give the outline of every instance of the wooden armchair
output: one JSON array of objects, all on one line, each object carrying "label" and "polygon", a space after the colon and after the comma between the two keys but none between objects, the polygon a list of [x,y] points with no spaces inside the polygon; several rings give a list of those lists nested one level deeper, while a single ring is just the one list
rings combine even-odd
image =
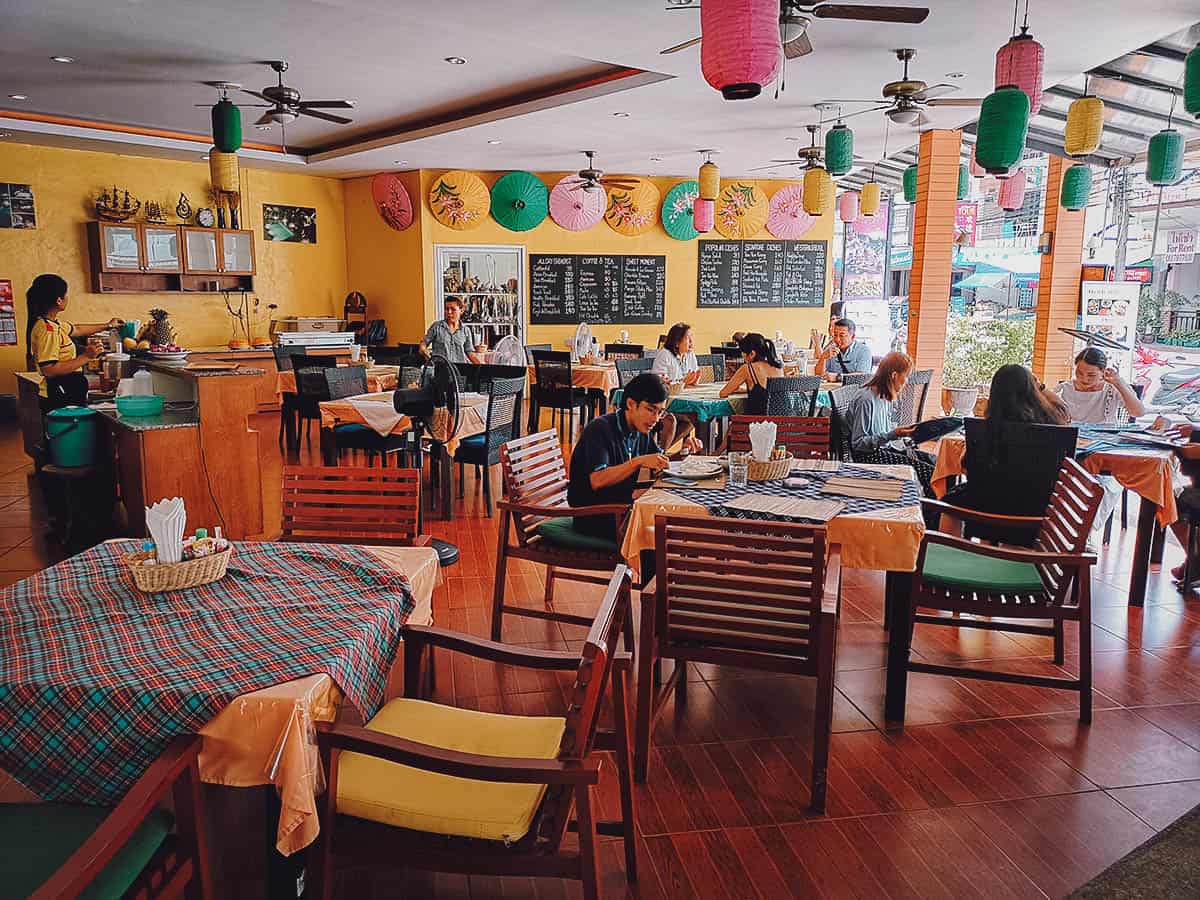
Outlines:
[{"label": "wooden armchair", "polygon": [[420,535],[420,502],[421,474],[418,469],[302,466],[285,466],[283,472],[282,499],[282,541],[348,543],[401,546],[417,546],[429,543],[429,537]]},{"label": "wooden armchair", "polygon": [[[907,620],[893,617],[890,628],[902,630],[902,651],[896,658],[888,651],[889,718],[903,718],[905,673],[909,671],[1073,690],[1080,692],[1080,722],[1092,721],[1090,569],[1097,557],[1084,549],[1104,491],[1098,482],[1069,457],[1064,459],[1044,517],[1007,516],[983,513],[932,500],[921,501],[944,516],[995,527],[1038,527],[1033,549],[977,543],[935,530],[925,533],[908,597]],[[914,622],[1052,636],[1055,665],[1064,662],[1064,621],[1078,622],[1080,670],[1078,679],[1028,675],[969,667],[956,667],[916,662],[909,659]],[[1049,620],[1049,626],[997,621],[992,618]],[[922,608],[954,613],[953,618],[917,612]]]},{"label": "wooden armchair", "polygon": [[751,450],[749,427],[751,422],[770,421],[777,425],[776,443],[781,444],[798,459],[811,458],[827,459],[830,454],[830,417],[811,417],[735,415],[730,418],[728,449],[737,452],[747,452]]},{"label": "wooden armchair", "polygon": [[[630,506],[617,504],[570,507],[567,502],[568,476],[556,431],[550,430],[506,442],[499,450],[506,499],[496,503],[500,512],[491,631],[493,641],[501,640],[504,613],[583,625],[592,623],[588,617],[552,610],[555,578],[598,584],[606,584],[612,571],[624,563],[617,543],[574,530],[574,516],[615,516],[620,524],[630,512]],[[504,603],[507,566],[511,557],[547,566],[543,609],[511,605]],[[633,648],[632,621],[626,620],[627,647]],[[510,536],[515,536],[516,544],[510,543]]]},{"label": "wooden armchair", "polygon": [[[0,803],[0,833],[3,837],[5,854],[0,860],[0,895],[45,900],[77,896],[114,897],[125,896],[209,898],[211,893],[202,802],[197,762],[201,741],[198,736],[177,737],[136,782],[114,808],[54,803]],[[173,798],[174,833],[171,814],[159,807],[168,794]]]},{"label": "wooden armchair", "polygon": [[[641,782],[647,777],[650,731],[668,693],[674,687],[677,707],[686,702],[688,661],[814,676],[817,682],[811,797],[811,809],[824,813],[833,703],[837,623],[840,607],[840,545],[826,546],[826,528],[773,521],[735,520],[660,514],[655,518],[656,575],[642,594],[634,749],[634,777]],[[675,660],[674,672],[664,685],[660,676],[660,660]]]},{"label": "wooden armchair", "polygon": [[[543,876],[582,880],[584,898],[598,898],[597,834],[623,837],[628,881],[636,881],[635,815],[629,761],[627,686],[631,659],[616,652],[616,643],[630,610],[630,576],[625,566],[617,566],[581,653],[528,650],[434,628],[406,627],[405,697],[389,702],[364,728],[340,724],[318,725],[318,742],[329,784],[321,809],[321,843],[316,862],[316,898],[332,898],[333,867],[338,863],[378,864],[389,859],[406,867],[469,874]],[[565,718],[500,715],[437,705],[416,698],[422,652],[435,646],[495,663],[552,671],[576,672]],[[593,750],[615,750],[622,822],[596,822],[592,790],[599,780],[601,762]],[[611,680],[614,732],[599,734],[597,726],[605,684]],[[579,834],[579,850],[562,849],[562,837],[572,824]]]}]

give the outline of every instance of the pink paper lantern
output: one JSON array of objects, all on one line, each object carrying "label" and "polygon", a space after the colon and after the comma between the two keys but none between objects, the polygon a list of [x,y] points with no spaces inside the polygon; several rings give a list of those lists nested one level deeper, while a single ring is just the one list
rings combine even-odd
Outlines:
[{"label": "pink paper lantern", "polygon": [[774,80],[783,58],[779,24],[780,7],[779,0],[723,0],[701,4],[701,67],[707,82],[727,99],[748,99],[759,95],[763,86]]},{"label": "pink paper lantern", "polygon": [[857,192],[851,191],[844,191],[839,199],[839,218],[844,223],[853,223],[858,219],[859,209],[859,196]]},{"label": "pink paper lantern", "polygon": [[1024,169],[1018,169],[1012,176],[1001,181],[998,202],[1002,209],[1010,211],[1018,209],[1023,205],[1026,191],[1026,175]]},{"label": "pink paper lantern", "polygon": [[715,220],[715,200],[698,199],[693,202],[693,226],[697,232],[708,233],[713,229]]},{"label": "pink paper lantern", "polygon": [[969,169],[971,177],[984,177],[986,174],[986,170],[977,163],[974,146],[972,150],[969,163]]},{"label": "pink paper lantern", "polygon": [[1012,85],[1026,93],[1030,100],[1030,117],[1037,115],[1041,105],[1044,58],[1044,47],[1027,32],[1027,26],[1022,26],[1021,33],[1011,38],[996,54],[995,88]]}]

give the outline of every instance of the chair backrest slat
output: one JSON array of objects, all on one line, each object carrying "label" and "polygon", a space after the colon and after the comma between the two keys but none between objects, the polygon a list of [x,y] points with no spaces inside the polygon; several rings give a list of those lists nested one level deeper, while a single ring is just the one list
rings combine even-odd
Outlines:
[{"label": "chair backrest slat", "polygon": [[524,346],[527,365],[534,365],[533,354],[534,351],[548,351],[552,349],[552,344],[529,344]]},{"label": "chair backrest slat", "polygon": [[929,387],[932,378],[933,370],[918,370],[911,372],[904,388],[900,392],[893,406],[893,421],[897,427],[907,427],[922,420]]},{"label": "chair backrest slat", "polygon": [[604,345],[604,355],[606,359],[612,361],[624,359],[627,360],[635,360],[643,358],[644,350],[644,346],[640,344],[609,343]]},{"label": "chair backrest slat", "polygon": [[[1045,511],[1045,517],[1034,543],[1034,548],[1063,553],[1081,553],[1085,551],[1087,539],[1103,497],[1103,487],[1070,456],[1062,460],[1058,476]],[[1039,564],[1038,570],[1054,604],[1063,604],[1071,590],[1073,578],[1060,566]]]},{"label": "chair backrest slat", "polygon": [[[512,502],[543,506],[567,506],[568,477],[557,432],[552,429],[505,442],[500,448],[499,455],[505,494]],[[547,517],[516,515],[514,519],[519,543],[524,546],[534,527]]]},{"label": "chair backrest slat", "polygon": [[766,382],[767,398],[767,414],[773,416],[814,416],[820,386],[822,382],[820,376],[780,376],[768,378]]},{"label": "chair backrest slat", "polygon": [[615,362],[619,386],[622,390],[634,376],[651,370],[653,363],[653,358],[618,358]]},{"label": "chair backrest slat", "polygon": [[851,386],[844,386],[833,390],[829,393],[830,405],[830,454],[836,460],[846,460],[850,458],[850,439],[848,421],[846,417],[846,411],[851,400],[859,392],[860,388]]},{"label": "chair backrest slat", "polygon": [[284,466],[282,492],[283,540],[306,542],[352,543],[411,546],[418,534],[418,514],[420,507],[420,473],[417,469],[346,467]]},{"label": "chair backrest slat", "polygon": [[777,425],[776,444],[781,444],[797,458],[828,458],[830,450],[830,418],[824,417],[748,416],[741,415],[730,418],[728,450],[744,452],[750,451],[749,426],[752,422],[767,421],[773,422]]},{"label": "chair backrest slat", "polygon": [[846,386],[861,387],[872,377],[873,373],[845,373],[840,375],[841,383]]}]

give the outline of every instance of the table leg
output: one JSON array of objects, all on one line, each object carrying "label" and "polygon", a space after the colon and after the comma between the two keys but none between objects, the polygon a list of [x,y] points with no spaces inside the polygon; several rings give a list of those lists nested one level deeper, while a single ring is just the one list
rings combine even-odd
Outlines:
[{"label": "table leg", "polygon": [[1166,540],[1166,531],[1158,522],[1156,517],[1155,522],[1150,557],[1150,563],[1153,565],[1161,565],[1164,553]]},{"label": "table leg", "polygon": [[436,461],[440,468],[441,509],[442,519],[447,520],[452,519],[451,502],[452,461],[445,445],[438,443],[436,447]]},{"label": "table leg", "polygon": [[890,630],[889,628],[885,697],[885,721],[903,722],[905,715],[907,680],[906,664],[909,650],[910,634],[908,627],[912,573],[888,571],[886,575],[885,600],[889,610]]},{"label": "table leg", "polygon": [[296,417],[295,402],[295,394],[283,393],[281,397],[281,415],[284,419],[285,448],[293,454],[299,451],[299,437]]},{"label": "table leg", "polygon": [[320,451],[323,465],[330,467],[336,467],[338,464],[336,442],[332,429],[321,428],[319,432]]},{"label": "table leg", "polygon": [[1128,604],[1141,607],[1144,603],[1157,509],[1157,505],[1142,497],[1140,503],[1129,588]]}]

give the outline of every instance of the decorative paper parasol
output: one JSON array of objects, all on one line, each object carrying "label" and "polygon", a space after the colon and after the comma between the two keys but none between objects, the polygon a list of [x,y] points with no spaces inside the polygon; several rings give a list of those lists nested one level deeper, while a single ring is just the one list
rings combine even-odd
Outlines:
[{"label": "decorative paper parasol", "polygon": [[560,226],[569,231],[582,231],[590,228],[602,219],[608,204],[608,197],[604,188],[598,184],[592,191],[577,190],[580,180],[576,175],[569,175],[560,180],[551,191],[549,197],[549,212],[552,219]]},{"label": "decorative paper parasol", "polygon": [[783,240],[792,240],[799,239],[810,230],[816,219],[805,211],[803,204],[803,187],[799,184],[787,184],[778,190],[771,198],[769,205],[769,213],[766,224],[767,230],[774,236]]},{"label": "decorative paper parasol", "polygon": [[604,216],[605,220],[617,233],[627,236],[635,236],[643,234],[653,228],[657,221],[660,201],[660,194],[656,186],[646,178],[630,179],[635,182],[635,186],[629,189],[613,189],[610,195],[607,209]]},{"label": "decorative paper parasol", "polygon": [[445,173],[434,181],[429,194],[429,206],[436,220],[444,225],[457,230],[475,229],[483,220],[489,207],[490,197],[487,187],[476,174],[460,170],[454,170]]},{"label": "decorative paper parasol", "polygon": [[398,176],[391,173],[382,173],[374,176],[372,180],[372,195],[378,212],[385,222],[393,229],[403,231],[412,224],[414,217],[413,207],[410,195]]},{"label": "decorative paper parasol", "polygon": [[699,197],[699,186],[696,180],[680,182],[671,189],[664,200],[661,213],[664,229],[670,237],[684,241],[696,238],[699,234],[693,223],[693,205]]},{"label": "decorative paper parasol", "polygon": [[751,183],[735,181],[724,186],[718,196],[715,207],[715,227],[720,234],[731,239],[750,238],[759,233],[767,221],[768,213],[768,203],[762,192]]},{"label": "decorative paper parasol", "polygon": [[527,231],[542,223],[548,212],[548,191],[544,183],[532,173],[524,171],[516,171],[504,175],[494,184],[491,194],[491,215],[502,226],[513,231]]}]

